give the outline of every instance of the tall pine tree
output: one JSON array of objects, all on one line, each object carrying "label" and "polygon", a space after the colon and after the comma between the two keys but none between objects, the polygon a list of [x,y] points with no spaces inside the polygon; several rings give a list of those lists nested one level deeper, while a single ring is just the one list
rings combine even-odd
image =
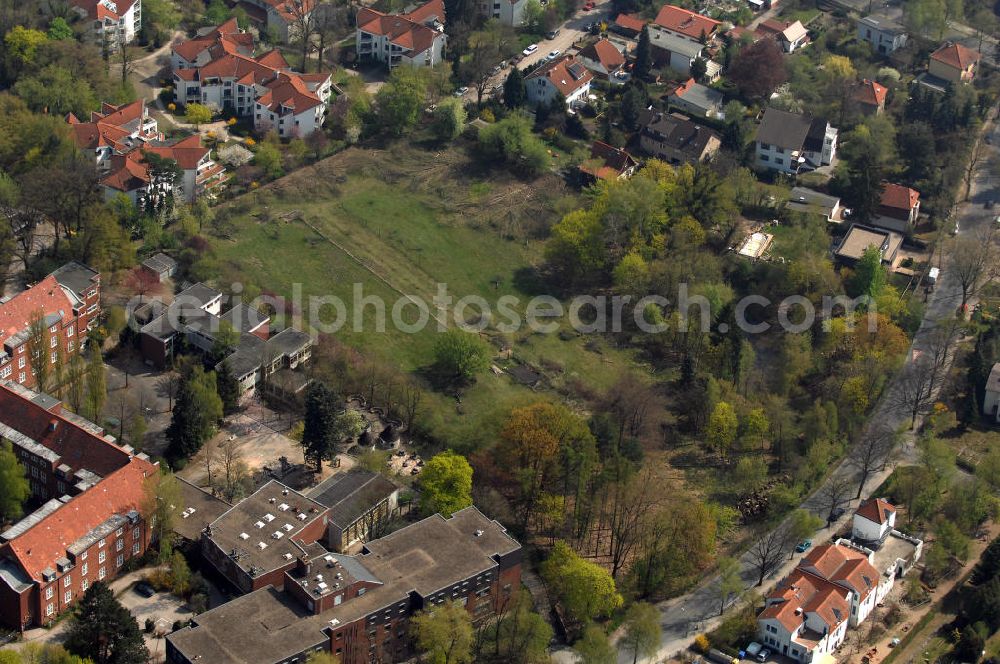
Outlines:
[{"label": "tall pine tree", "polygon": [[66,649],[77,656],[89,658],[96,664],[147,664],[150,655],[136,620],[126,608],[119,603],[105,583],[99,581],[92,584],[76,607],[65,644]]},{"label": "tall pine tree", "polygon": [[526,101],[526,89],[522,73],[515,65],[511,70],[506,79],[504,85],[504,102],[507,107],[511,109],[517,108],[523,106]]},{"label": "tall pine tree", "polygon": [[337,416],[339,410],[336,395],[323,383],[318,381],[311,384],[306,395],[304,425],[302,444],[306,461],[315,463],[317,473],[322,472],[322,462],[333,457],[336,451],[336,445],[340,442],[337,438]]},{"label": "tall pine tree", "polygon": [[223,417],[223,405],[218,393],[216,374],[212,372],[206,372],[199,364],[183,372],[177,395],[171,422],[167,430],[168,445],[167,458],[174,464],[195,454],[201,447],[203,443],[215,433],[217,424]]},{"label": "tall pine tree", "polygon": [[641,79],[646,77],[649,73],[653,64],[652,59],[651,47],[648,29],[644,27],[640,35],[636,49],[636,58],[634,68],[634,75]]},{"label": "tall pine tree", "polygon": [[224,360],[217,368],[217,391],[222,403],[223,413],[227,415],[234,413],[238,408],[241,389],[239,384],[233,374],[228,360]]}]

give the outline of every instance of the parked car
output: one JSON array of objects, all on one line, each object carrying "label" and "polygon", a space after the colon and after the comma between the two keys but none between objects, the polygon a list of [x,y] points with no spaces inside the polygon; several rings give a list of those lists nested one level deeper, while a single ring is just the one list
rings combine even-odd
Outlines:
[{"label": "parked car", "polygon": [[527,56],[533,54],[538,48],[538,44],[531,44],[522,51],[523,56]]},{"label": "parked car", "polygon": [[812,544],[811,540],[805,539],[795,546],[795,551],[799,553],[803,553],[810,548]]},{"label": "parked car", "polygon": [[462,86],[456,90],[453,94],[455,97],[460,98],[464,96],[470,89],[466,86]]},{"label": "parked car", "polygon": [[845,509],[841,507],[837,507],[832,509],[830,513],[830,520],[833,521],[838,519],[846,513]]},{"label": "parked car", "polygon": [[556,29],[548,32],[546,36],[549,40],[555,39],[560,33],[560,29]]},{"label": "parked car", "polygon": [[141,596],[146,598],[150,598],[155,594],[155,590],[147,581],[141,581],[134,586],[134,591]]},{"label": "parked car", "polygon": [[555,60],[561,53],[560,49],[555,49],[550,52],[547,57],[548,60]]},{"label": "parked car", "polygon": [[502,68],[500,65],[499,65],[492,67],[490,74],[493,75],[499,74]]},{"label": "parked car", "polygon": [[745,649],[746,654],[752,657],[758,655],[763,648],[762,644],[755,642],[751,642]]},{"label": "parked car", "polygon": [[772,653],[769,649],[765,648],[758,653],[756,657],[757,661],[762,662],[766,662]]}]

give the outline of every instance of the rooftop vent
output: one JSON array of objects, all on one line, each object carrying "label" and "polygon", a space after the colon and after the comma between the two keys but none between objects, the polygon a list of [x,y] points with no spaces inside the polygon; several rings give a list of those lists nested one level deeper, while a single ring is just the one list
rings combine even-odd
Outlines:
[{"label": "rooftop vent", "polygon": [[297,516],[297,517],[300,521],[304,521],[307,519],[307,515],[304,513],[299,513]]},{"label": "rooftop vent", "polygon": [[479,537],[483,536],[484,532],[485,531],[480,530],[476,530],[474,534],[476,536],[474,537]]},{"label": "rooftop vent", "polygon": [[269,499],[269,503],[272,504],[276,503],[276,498],[272,497],[270,498]]},{"label": "rooftop vent", "polygon": [[283,512],[288,511],[290,507],[289,508],[289,504],[283,503],[279,505],[278,509]]},{"label": "rooftop vent", "polygon": [[280,531],[276,531],[272,534],[272,538],[276,540],[279,540],[283,537],[283,533]]},{"label": "rooftop vent", "polygon": [[275,518],[275,516],[269,513],[268,513],[263,516],[264,521],[269,523],[273,521]]},{"label": "rooftop vent", "polygon": [[244,532],[239,534],[239,536],[241,540],[245,540],[244,541],[249,539],[249,535],[246,533]]},{"label": "rooftop vent", "polygon": [[267,548],[268,545],[264,542],[259,542],[257,546],[262,551]]},{"label": "rooftop vent", "polygon": [[286,523],[283,527],[286,532],[291,532],[294,528],[293,524]]},{"label": "rooftop vent", "polygon": [[264,527],[264,523],[262,521],[258,521],[254,524],[256,528],[261,529]]},{"label": "rooftop vent", "polygon": [[287,496],[289,493],[288,489],[284,489],[282,492],[282,494],[283,496]]},{"label": "rooftop vent", "polygon": [[283,556],[284,560],[288,561],[292,560],[293,556],[291,553],[285,553]]}]

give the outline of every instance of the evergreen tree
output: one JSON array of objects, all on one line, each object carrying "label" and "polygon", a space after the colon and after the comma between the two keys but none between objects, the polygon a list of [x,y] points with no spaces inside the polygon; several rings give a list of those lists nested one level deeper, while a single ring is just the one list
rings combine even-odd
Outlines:
[{"label": "evergreen tree", "polygon": [[517,108],[524,105],[526,101],[526,87],[523,78],[522,72],[515,66],[511,70],[506,79],[504,85],[504,102],[507,107],[511,109]]},{"label": "evergreen tree", "polygon": [[984,583],[997,575],[1000,571],[1000,538],[996,538],[990,543],[983,553],[979,562],[973,571],[972,582],[977,585]]},{"label": "evergreen tree", "polygon": [[91,658],[95,664],[147,664],[150,655],[136,620],[118,601],[105,583],[99,581],[92,584],[76,607],[65,644],[66,649],[77,656]]},{"label": "evergreen tree", "polygon": [[216,373],[212,372],[205,372],[201,366],[195,366],[182,374],[171,422],[167,430],[169,445],[166,456],[174,463],[188,458],[196,453],[205,441],[215,434],[217,424],[223,417],[223,404],[218,392]]},{"label": "evergreen tree", "polygon": [[216,375],[218,395],[221,400],[224,414],[228,415],[237,411],[240,394],[240,386],[233,374],[228,360],[225,360],[218,366]]},{"label": "evergreen tree", "polygon": [[855,159],[848,169],[848,187],[854,218],[865,224],[875,216],[879,205],[883,188],[883,170],[876,155],[870,150],[866,150]]},{"label": "evergreen tree", "polygon": [[302,441],[305,459],[315,464],[317,473],[322,472],[322,461],[331,459],[336,452],[336,445],[341,441],[336,438],[338,406],[335,394],[323,383],[318,381],[311,384],[306,393],[304,427]]},{"label": "evergreen tree", "polygon": [[653,63],[648,28],[644,27],[640,35],[636,49],[635,56],[634,75],[640,78],[645,78],[649,73]]}]

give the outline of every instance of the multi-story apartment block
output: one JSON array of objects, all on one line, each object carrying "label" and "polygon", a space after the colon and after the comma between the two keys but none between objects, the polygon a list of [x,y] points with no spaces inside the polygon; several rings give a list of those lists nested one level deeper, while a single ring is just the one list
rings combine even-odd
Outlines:
[{"label": "multi-story apartment block", "polygon": [[[74,261],[62,267],[25,291],[0,302],[0,381],[6,380],[29,387],[36,385],[35,370],[32,366],[33,357],[54,365],[80,352],[86,342],[88,331],[95,325],[100,314],[100,275],[95,271]],[[35,319],[42,321],[41,340],[32,330]]]},{"label": "multi-story apartment block", "polygon": [[450,601],[462,603],[476,620],[487,617],[511,597],[520,584],[521,547],[502,527],[471,506],[447,518],[437,514],[365,544],[357,556],[328,552],[317,541],[329,516],[325,507],[273,481],[208,526],[203,534],[203,545],[214,554],[208,560],[225,559],[220,570],[230,578],[236,573],[241,589],[251,585],[254,591],[194,618],[194,625],[167,636],[167,660],[176,664],[200,662],[276,664],[303,660],[312,651],[329,651],[344,664],[367,664],[373,661],[403,661],[410,654],[409,621],[416,612]]},{"label": "multi-story apartment block", "polygon": [[[71,113],[65,117],[77,147],[88,154],[92,154],[101,177],[100,184],[107,198],[112,198],[120,194],[128,196],[133,203],[142,203],[150,196],[181,195],[188,203],[223,182],[225,169],[210,158],[210,150],[202,146],[200,136],[193,136],[170,142],[164,142],[155,119],[150,116],[143,100],[119,106],[104,104],[100,113],[94,112],[88,122],[83,122]],[[147,158],[148,153],[174,161],[182,171],[182,176],[172,189],[157,181],[156,175],[152,173]]]},{"label": "multi-story apartment block", "polygon": [[514,27],[520,27],[524,22],[524,17],[525,9],[528,4],[528,0],[485,0],[479,3],[479,13],[487,19],[492,18],[496,19],[502,24]]},{"label": "multi-story apartment block", "polygon": [[146,481],[153,481],[159,470],[144,454],[134,455],[131,448],[120,446],[104,430],[64,409],[61,402],[45,394],[33,392],[14,383],[0,381],[0,439],[11,444],[31,483],[31,503],[38,507],[0,535],[0,624],[19,630],[50,623],[71,608],[93,582],[113,580],[129,559],[143,555],[150,541],[150,532],[141,510]]},{"label": "multi-story apartment block", "polygon": [[356,48],[359,59],[381,62],[391,70],[400,65],[433,67],[444,61],[447,36],[444,31],[445,13],[443,0],[431,0],[404,14],[386,14],[367,7],[357,11]]},{"label": "multi-story apartment block", "polygon": [[181,104],[198,103],[220,110],[251,118],[257,131],[275,130],[283,137],[304,137],[324,124],[333,85],[329,73],[300,74],[293,72],[279,50],[272,50],[255,57],[253,36],[240,31],[234,18],[206,34],[179,44],[173,48],[171,57],[176,101]]},{"label": "multi-story apartment block", "polygon": [[120,45],[131,43],[141,30],[141,0],[71,0],[70,5],[81,17],[91,22],[91,28],[85,33],[87,39],[110,51],[116,51]]}]

